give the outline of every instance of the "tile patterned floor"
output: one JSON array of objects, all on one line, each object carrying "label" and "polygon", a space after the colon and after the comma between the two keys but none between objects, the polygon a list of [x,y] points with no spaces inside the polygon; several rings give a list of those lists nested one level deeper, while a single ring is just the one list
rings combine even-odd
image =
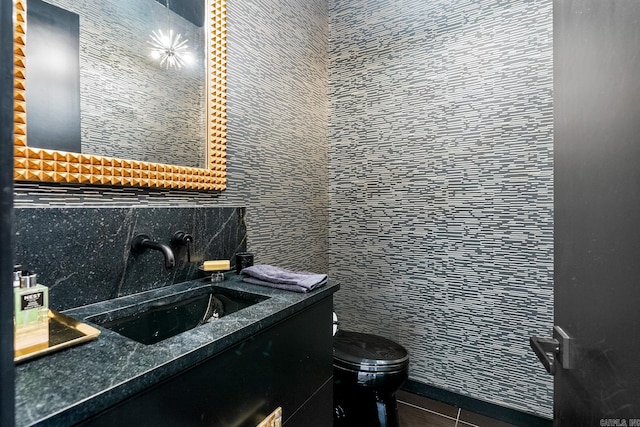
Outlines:
[{"label": "tile patterned floor", "polygon": [[516,427],[511,424],[489,418],[458,408],[435,401],[403,391],[399,391],[397,395],[400,427]]}]

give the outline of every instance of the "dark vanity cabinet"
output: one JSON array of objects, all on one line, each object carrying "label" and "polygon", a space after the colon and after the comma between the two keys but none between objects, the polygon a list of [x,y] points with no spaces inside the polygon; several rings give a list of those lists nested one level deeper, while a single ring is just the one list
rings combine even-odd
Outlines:
[{"label": "dark vanity cabinet", "polygon": [[202,362],[133,396],[79,424],[81,426],[256,426],[277,407],[281,407],[283,425],[289,427],[332,426],[332,297],[329,296]]}]

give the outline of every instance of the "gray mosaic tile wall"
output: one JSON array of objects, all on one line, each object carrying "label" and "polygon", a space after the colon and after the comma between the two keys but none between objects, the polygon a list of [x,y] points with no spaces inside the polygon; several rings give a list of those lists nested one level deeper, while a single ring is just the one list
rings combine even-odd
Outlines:
[{"label": "gray mosaic tile wall", "polygon": [[239,197],[247,202],[248,244],[260,261],[302,269],[326,272],[328,268],[328,145],[327,140],[328,114],[327,85],[328,41],[328,20],[326,0],[280,0],[240,1],[228,0],[228,83],[229,87],[228,110],[230,148],[238,147],[229,155],[229,197],[233,200]]},{"label": "gray mosaic tile wall", "polygon": [[86,207],[173,206],[246,207],[247,248],[256,253],[256,261],[291,268],[326,272],[328,255],[327,128],[327,80],[328,18],[325,0],[290,0],[249,2],[228,0],[228,189],[220,194],[123,188],[66,186],[17,183],[15,193],[17,207]]},{"label": "gray mosaic tile wall", "polygon": [[336,310],[343,325],[395,339],[407,347],[411,355],[410,379],[490,402],[547,417],[552,416],[552,381],[527,345],[530,334],[549,334],[552,326],[553,221],[552,94],[552,1],[450,0],[386,0],[372,1],[330,0],[329,107],[330,277],[346,284],[336,296]]}]

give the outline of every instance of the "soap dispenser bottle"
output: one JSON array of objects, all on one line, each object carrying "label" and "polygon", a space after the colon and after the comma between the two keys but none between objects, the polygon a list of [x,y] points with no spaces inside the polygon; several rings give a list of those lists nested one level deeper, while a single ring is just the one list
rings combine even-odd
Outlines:
[{"label": "soap dispenser bottle", "polygon": [[20,266],[14,266],[14,352],[23,354],[42,349],[48,347],[49,332],[48,288],[37,283],[37,274],[26,271],[22,271]]}]

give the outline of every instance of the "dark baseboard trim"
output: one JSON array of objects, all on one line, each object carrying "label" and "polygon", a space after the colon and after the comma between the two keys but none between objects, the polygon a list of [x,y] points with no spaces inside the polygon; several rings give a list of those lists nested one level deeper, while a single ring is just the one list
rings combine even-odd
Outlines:
[{"label": "dark baseboard trim", "polygon": [[553,420],[540,417],[513,409],[497,405],[432,386],[414,380],[408,379],[403,386],[402,390],[424,397],[457,407],[491,418],[519,426],[534,427],[553,427]]}]

